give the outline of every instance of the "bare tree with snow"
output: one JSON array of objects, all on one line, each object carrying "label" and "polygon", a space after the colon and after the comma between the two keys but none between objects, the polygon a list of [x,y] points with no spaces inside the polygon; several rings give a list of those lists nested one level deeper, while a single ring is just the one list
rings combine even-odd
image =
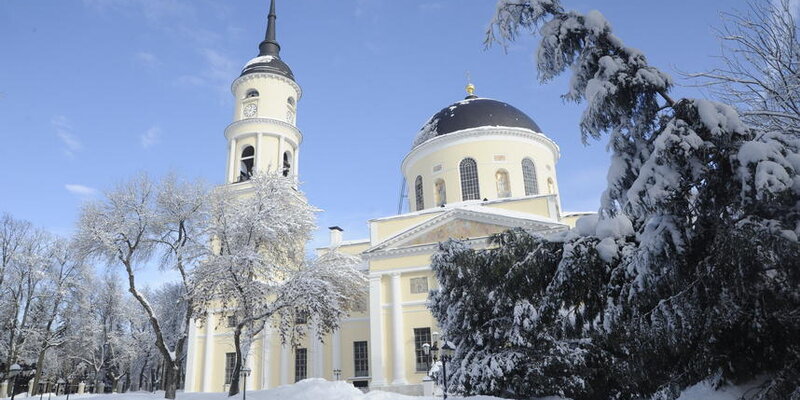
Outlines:
[{"label": "bare tree with snow", "polygon": [[747,10],[739,12],[722,12],[723,26],[717,30],[722,46],[722,53],[719,59],[722,65],[710,71],[688,75],[703,80],[701,86],[709,87],[716,96],[739,108],[744,120],[751,125],[765,131],[784,130],[788,129],[800,135],[800,39],[797,20],[800,16],[800,3],[790,0],[750,1]]},{"label": "bare tree with snow", "polygon": [[180,370],[178,352],[182,351],[185,334],[178,338],[172,349],[166,341],[162,324],[152,304],[137,282],[137,277],[141,270],[159,254],[168,268],[173,268],[181,273],[188,297],[194,292],[188,279],[189,270],[202,255],[198,253],[204,247],[197,245],[205,241],[204,231],[203,210],[205,191],[199,184],[178,183],[170,178],[157,185],[145,176],[139,176],[107,193],[105,199],[85,205],[81,215],[77,240],[84,254],[95,256],[111,265],[117,265],[123,268],[127,277],[128,289],[147,315],[155,337],[155,343],[165,363],[165,398],[175,398],[177,376]]},{"label": "bare tree with snow", "polygon": [[213,254],[196,270],[197,292],[206,296],[195,304],[207,323],[212,323],[213,309],[222,309],[224,317],[234,317],[233,339],[237,360],[232,373],[229,395],[239,393],[239,374],[254,338],[269,324],[276,327],[284,342],[295,344],[304,333],[303,325],[296,324],[298,317],[307,318],[308,324],[315,326],[319,338],[338,327],[339,320],[350,308],[352,299],[360,295],[365,279],[355,268],[357,261],[343,256],[330,255],[312,263],[306,263],[304,249],[314,228],[314,209],[296,187],[295,181],[275,174],[258,174],[249,181],[252,190],[244,193],[232,187],[222,187],[214,195],[211,221]]}]

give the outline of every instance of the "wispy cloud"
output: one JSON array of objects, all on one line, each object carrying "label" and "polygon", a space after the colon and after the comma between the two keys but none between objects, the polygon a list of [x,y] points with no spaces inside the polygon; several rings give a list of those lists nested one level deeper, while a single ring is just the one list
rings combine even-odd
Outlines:
[{"label": "wispy cloud", "polygon": [[98,192],[98,190],[94,188],[82,185],[76,184],[66,184],[65,189],[74,195],[84,197],[88,197],[96,195]]},{"label": "wispy cloud", "polygon": [[150,127],[145,133],[140,136],[140,141],[141,145],[144,149],[148,149],[156,144],[160,141],[160,135],[161,131],[159,127]]},{"label": "wispy cloud", "polygon": [[83,146],[75,134],[73,134],[71,125],[68,119],[63,116],[56,116],[51,121],[52,126],[55,127],[56,135],[61,141],[64,146],[63,150],[65,155],[71,158],[73,158],[78,151],[82,150]]},{"label": "wispy cloud", "polygon": [[231,77],[238,75],[240,66],[229,57],[222,53],[213,49],[207,48],[199,50],[200,55],[204,62],[205,68],[197,74],[180,76],[175,81],[176,84],[182,86],[207,86],[215,88],[225,93],[228,91]]},{"label": "wispy cloud", "polygon": [[135,54],[134,57],[137,62],[138,63],[146,68],[151,69],[158,67],[161,63],[160,59],[155,55],[149,52],[142,51]]}]

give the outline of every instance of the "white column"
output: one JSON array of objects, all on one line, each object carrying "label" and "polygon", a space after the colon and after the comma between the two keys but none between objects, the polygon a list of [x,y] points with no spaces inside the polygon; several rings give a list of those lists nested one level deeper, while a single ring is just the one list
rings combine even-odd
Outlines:
[{"label": "white column", "polygon": [[290,354],[288,345],[282,343],[280,358],[280,384],[283,385],[290,383],[289,382]]},{"label": "white column", "polygon": [[369,306],[370,322],[370,341],[369,345],[370,357],[370,366],[372,378],[370,386],[386,386],[383,351],[383,328],[381,296],[381,275],[369,275],[369,294],[370,302]]},{"label": "white column", "polygon": [[261,376],[261,390],[270,388],[271,358],[270,354],[271,350],[271,330],[269,326],[267,326],[262,333],[262,354],[261,359],[262,363]]},{"label": "white column", "polygon": [[283,156],[285,149],[285,140],[284,136],[280,136],[279,139],[279,149],[278,156],[276,173],[280,174],[283,170]]},{"label": "white column", "polygon": [[392,316],[393,360],[394,378],[392,382],[393,385],[407,385],[405,370],[405,361],[403,345],[403,333],[404,331],[402,319],[401,288],[401,276],[399,271],[391,274],[392,292]]},{"label": "white column", "polygon": [[214,344],[213,340],[214,330],[213,313],[206,322],[206,329],[204,359],[203,383],[202,390],[204,392],[212,392],[215,390],[212,386],[213,362]]},{"label": "white column", "polygon": [[229,144],[229,149],[228,166],[226,170],[227,174],[227,182],[230,183],[234,182],[233,178],[234,174],[235,152],[235,140],[231,140],[228,144]]},{"label": "white column", "polygon": [[189,329],[187,341],[187,355],[184,390],[187,393],[195,392],[195,375],[196,373],[195,366],[197,331],[196,323],[194,319],[191,319],[189,323]]},{"label": "white column", "polygon": [[295,179],[297,181],[299,181],[299,167],[300,155],[300,151],[299,147],[295,150],[294,159],[294,165],[293,167]]},{"label": "white column", "polygon": [[[342,369],[341,348],[341,333],[339,329],[333,332],[331,340],[332,346],[332,369]],[[336,379],[335,375],[333,378]],[[344,371],[341,372],[344,374]],[[341,377],[344,378],[344,376]]]},{"label": "white column", "polygon": [[254,171],[258,172],[262,172],[267,165],[263,165],[263,158],[261,154],[262,144],[263,133],[257,133],[256,139],[255,152],[254,167]]},{"label": "white column", "polygon": [[310,372],[309,377],[316,378],[323,378],[324,358],[322,342],[317,339],[318,330],[315,324],[311,330],[311,334],[309,335],[310,349]]}]

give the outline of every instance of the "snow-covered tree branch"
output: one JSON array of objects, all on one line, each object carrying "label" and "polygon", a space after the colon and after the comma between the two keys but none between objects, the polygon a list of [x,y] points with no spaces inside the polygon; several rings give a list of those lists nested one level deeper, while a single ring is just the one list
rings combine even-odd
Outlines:
[{"label": "snow-covered tree branch", "polygon": [[[536,238],[519,231],[496,237],[497,249],[478,252],[447,243],[432,265],[442,287],[432,298],[432,309],[443,330],[459,345],[454,362],[461,365],[450,384],[468,393],[506,394],[510,387],[515,397],[558,394],[580,399],[611,398],[675,399],[681,388],[708,378],[736,381],[766,373],[772,376],[759,398],[782,399],[799,396],[800,376],[796,371],[800,349],[787,338],[800,334],[799,301],[800,260],[800,139],[790,117],[773,122],[791,106],[769,107],[770,115],[739,115],[745,96],[733,92],[736,104],[670,96],[673,78],[648,63],[643,53],[624,44],[600,12],[579,13],[565,10],[557,0],[501,0],[486,42],[508,43],[527,29],[540,37],[537,59],[539,77],[544,83],[567,71],[571,78],[564,99],[587,104],[580,122],[583,140],[607,138],[612,158],[599,215],[580,220],[576,229],[556,237]],[[747,69],[755,74],[748,78],[779,92],[791,87],[788,69],[781,76],[776,71]],[[471,269],[481,276],[473,278],[465,272]],[[489,366],[490,375],[478,374]],[[478,296],[472,290],[489,291]]]}]

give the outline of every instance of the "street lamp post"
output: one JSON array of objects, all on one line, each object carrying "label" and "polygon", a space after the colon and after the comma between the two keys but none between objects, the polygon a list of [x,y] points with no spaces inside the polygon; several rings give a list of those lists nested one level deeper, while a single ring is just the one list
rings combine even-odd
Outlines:
[{"label": "street lamp post", "polygon": [[243,389],[242,393],[243,395],[243,399],[241,400],[246,400],[247,380],[247,378],[250,374],[252,372],[250,368],[245,367],[240,370],[240,377],[242,378],[243,382]]},{"label": "street lamp post", "polygon": [[[433,332],[433,345],[426,343],[422,345],[423,353],[427,356],[431,354],[433,355],[433,360],[436,361],[441,360],[443,379],[443,399],[447,400],[448,388],[448,384],[446,364],[450,361],[455,350],[452,344],[442,338],[442,345],[440,349],[438,345],[439,332]],[[430,360],[428,360],[428,365],[430,365]]]},{"label": "street lamp post", "polygon": [[341,369],[335,369],[334,368],[333,373],[335,377],[336,381],[339,381],[342,373]]},{"label": "street lamp post", "polygon": [[446,366],[448,361],[450,361],[455,350],[451,343],[445,340],[441,349],[441,354],[442,366],[444,382],[444,399],[447,399],[448,386],[447,373]]}]

